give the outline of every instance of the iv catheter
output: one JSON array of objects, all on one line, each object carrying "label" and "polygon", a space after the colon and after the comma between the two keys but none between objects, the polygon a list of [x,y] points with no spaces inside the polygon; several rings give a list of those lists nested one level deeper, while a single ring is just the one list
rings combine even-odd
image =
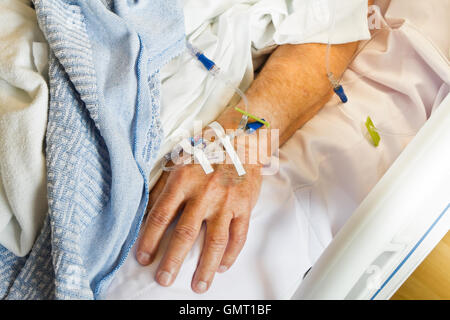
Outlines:
[{"label": "iv catheter", "polygon": [[[245,171],[231,143],[234,138],[243,134],[252,134],[265,125],[269,128],[270,124],[264,120],[252,115],[248,111],[248,100],[245,94],[237,87],[232,84],[223,74],[222,70],[202,52],[186,40],[186,48],[193,58],[197,59],[202,65],[215,79],[232,88],[241,98],[244,104],[244,110],[235,107],[236,111],[242,114],[241,119],[235,132],[226,135],[223,129],[217,122],[212,122],[209,126],[219,138],[218,140],[230,157],[237,171],[239,176],[244,175]],[[190,156],[188,162],[183,161],[180,155],[182,151],[191,155],[199,162],[206,174],[210,173],[214,171],[210,163],[221,163],[225,158],[224,151],[218,146],[216,142],[206,141],[202,137],[198,136],[181,141],[172,151],[164,156],[162,164],[163,171],[173,171],[186,164],[190,163]],[[255,122],[248,123],[249,118],[256,120]],[[171,160],[174,165],[166,166]]]},{"label": "iv catheter", "polygon": [[[194,58],[200,62],[207,72],[209,72],[215,79],[232,88],[242,99],[244,106],[244,110],[235,106],[235,110],[241,113],[242,117],[236,131],[228,135],[223,134],[219,140],[227,152],[233,160],[237,170],[240,174],[245,174],[244,169],[240,170],[240,162],[229,142],[236,137],[245,133],[249,134],[253,133],[265,125],[268,129],[270,125],[266,121],[248,113],[248,101],[244,93],[227,79],[220,68],[202,52],[186,41],[187,50]],[[184,161],[179,163],[175,163],[174,159],[178,159],[182,151],[188,154],[194,155],[194,158],[198,160],[207,174],[213,171],[210,163],[217,163],[221,161],[225,158],[223,149],[218,148],[217,144],[211,141],[206,141],[201,136],[190,138],[177,145],[171,153],[165,155],[162,164],[163,170],[168,171],[176,170],[179,167],[189,163]],[[340,81],[342,79],[336,79],[330,68],[331,37],[334,30],[336,17],[336,0],[329,0],[330,6],[330,22],[328,40],[326,51],[326,74],[334,91],[342,103],[346,103],[348,98]],[[415,134],[398,134],[380,131],[374,124],[371,118],[367,117],[365,124],[367,131],[366,136],[370,137],[373,144],[377,147],[381,139],[379,135],[398,136],[411,136]],[[211,127],[216,134],[223,131],[219,123],[214,123]],[[339,109],[350,119],[355,122],[360,122],[346,112],[340,104]],[[370,41],[369,39],[353,56],[348,65],[352,62],[357,55]],[[253,118],[256,122],[248,123],[249,118]],[[174,164],[170,167],[166,166],[171,160]]]}]

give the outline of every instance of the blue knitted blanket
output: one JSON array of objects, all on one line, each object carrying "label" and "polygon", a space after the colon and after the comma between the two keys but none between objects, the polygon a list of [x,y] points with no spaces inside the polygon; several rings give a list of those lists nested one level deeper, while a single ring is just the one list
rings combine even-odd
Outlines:
[{"label": "blue knitted blanket", "polygon": [[49,212],[42,230],[30,254],[20,259],[0,246],[0,297],[10,299],[101,299],[115,271],[120,267],[136,239],[148,200],[148,177],[158,151],[162,134],[159,121],[159,68],[184,49],[184,25],[181,7],[176,0],[142,0],[138,1],[118,0],[35,0],[34,3],[40,26],[50,44],[50,102],[46,144]]}]

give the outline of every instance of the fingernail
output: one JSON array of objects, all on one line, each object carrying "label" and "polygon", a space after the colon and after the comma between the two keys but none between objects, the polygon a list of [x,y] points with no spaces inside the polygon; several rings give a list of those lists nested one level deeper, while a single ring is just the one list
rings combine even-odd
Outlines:
[{"label": "fingernail", "polygon": [[223,273],[227,271],[228,269],[229,268],[223,265],[222,265],[218,268],[218,272],[221,273]]},{"label": "fingernail", "polygon": [[158,283],[164,286],[169,286],[172,278],[172,276],[169,272],[163,271],[162,271],[158,273],[157,277]]},{"label": "fingernail", "polygon": [[196,292],[198,293],[202,293],[206,291],[208,286],[206,282],[202,281],[198,281],[196,285],[195,289],[196,287]]},{"label": "fingernail", "polygon": [[150,263],[150,254],[149,254],[145,252],[138,252],[137,255],[137,259],[140,264],[142,264],[146,265]]}]

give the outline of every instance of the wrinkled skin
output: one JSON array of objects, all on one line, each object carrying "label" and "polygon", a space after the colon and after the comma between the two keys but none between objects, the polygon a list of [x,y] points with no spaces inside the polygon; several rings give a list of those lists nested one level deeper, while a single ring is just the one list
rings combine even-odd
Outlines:
[{"label": "wrinkled skin", "polygon": [[[154,260],[162,237],[170,223],[181,213],[171,238],[168,249],[164,253],[156,275],[157,282],[164,286],[171,286],[183,261],[196,239],[203,223],[206,223],[206,235],[200,260],[192,280],[192,287],[195,292],[202,293],[210,288],[215,272],[224,272],[234,263],[245,242],[251,213],[260,192],[261,180],[259,165],[246,165],[247,174],[241,177],[237,176],[234,166],[229,164],[217,164],[213,173],[206,175],[198,164],[192,164],[163,175],[151,192],[149,213],[138,244],[137,259],[143,265],[148,265]],[[283,145],[295,132],[315,115],[329,100],[333,93],[324,64],[326,53],[326,44],[313,44],[285,45],[279,46],[271,55],[253,83],[246,93],[249,103],[249,112],[270,122],[270,130],[278,129],[279,145]],[[345,44],[333,45],[330,55],[330,68],[338,79],[342,74],[356,52],[358,42]],[[229,107],[216,119],[224,128],[235,129],[242,115]],[[245,148],[248,156],[250,154],[248,145]],[[238,107],[245,109],[241,101]]]},{"label": "wrinkled skin", "polygon": [[137,260],[143,265],[148,265],[153,261],[162,237],[169,225],[177,216],[178,212],[182,209],[179,219],[172,234],[169,246],[160,263],[156,276],[158,283],[164,286],[171,286],[187,254],[191,249],[199,234],[202,224],[206,223],[206,235],[201,256],[192,281],[192,289],[199,294],[208,290],[216,272],[225,272],[234,263],[245,243],[251,212],[258,198],[261,184],[260,165],[249,165],[245,167],[247,174],[239,178],[233,165],[223,164],[215,165],[215,171],[206,176],[199,164],[192,164],[180,168],[169,173],[165,172],[151,192],[149,213],[145,223],[144,230],[139,242],[137,253]]}]

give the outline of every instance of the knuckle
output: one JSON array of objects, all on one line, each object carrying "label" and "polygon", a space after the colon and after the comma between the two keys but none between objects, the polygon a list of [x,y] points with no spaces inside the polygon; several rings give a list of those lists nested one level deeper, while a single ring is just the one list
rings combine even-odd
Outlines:
[{"label": "knuckle", "polygon": [[162,203],[166,206],[171,203],[177,202],[178,196],[177,191],[173,184],[171,184],[171,185],[167,187],[167,189],[161,192],[160,196],[163,200]]},{"label": "knuckle", "polygon": [[148,217],[148,223],[153,226],[158,227],[166,227],[170,222],[170,217],[160,210],[155,210],[151,211]]},{"label": "knuckle", "polygon": [[183,182],[180,183],[171,183],[167,185],[166,189],[161,192],[160,198],[163,198],[164,200],[163,202],[166,206],[170,204],[174,204],[180,202],[185,196],[183,188],[179,187],[182,186]]},{"label": "knuckle", "polygon": [[172,255],[168,256],[165,262],[169,265],[172,266],[176,266],[181,265],[183,261],[181,257],[177,255]]},{"label": "knuckle", "polygon": [[194,241],[196,237],[197,233],[197,229],[189,225],[180,225],[175,228],[174,233],[174,237],[175,237],[183,241],[190,242]]},{"label": "knuckle", "polygon": [[220,250],[224,248],[227,244],[228,240],[228,237],[225,235],[218,234],[214,234],[210,236],[208,240],[208,246],[213,250]]}]

